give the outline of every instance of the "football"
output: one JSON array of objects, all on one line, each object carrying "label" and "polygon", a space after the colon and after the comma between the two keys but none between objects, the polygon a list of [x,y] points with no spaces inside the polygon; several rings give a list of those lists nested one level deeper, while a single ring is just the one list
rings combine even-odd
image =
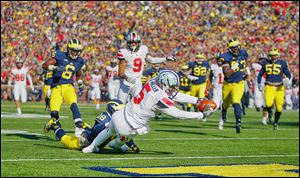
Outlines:
[{"label": "football", "polygon": [[217,107],[217,105],[214,101],[206,99],[207,100],[203,100],[199,102],[197,106],[200,112],[203,112],[208,105],[210,105],[210,110],[215,110]]}]

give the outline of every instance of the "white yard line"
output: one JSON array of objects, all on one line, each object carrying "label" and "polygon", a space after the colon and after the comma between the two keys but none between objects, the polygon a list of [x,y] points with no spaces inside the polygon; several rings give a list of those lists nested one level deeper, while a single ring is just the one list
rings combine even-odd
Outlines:
[{"label": "white yard line", "polygon": [[[139,141],[170,141],[168,140],[177,141],[181,141],[198,140],[299,140],[299,138],[143,138],[137,138],[134,140]],[[1,140],[1,142],[29,142],[46,141],[50,141],[48,140]]]},{"label": "white yard line", "polygon": [[63,158],[41,159],[43,158],[37,159],[36,158],[30,159],[1,159],[1,162],[14,162],[41,161],[113,161],[118,160],[116,161],[123,160],[166,160],[185,159],[214,159],[241,158],[262,158],[281,157],[299,157],[299,154],[294,154],[296,155],[258,155],[238,156],[203,156],[183,157],[138,157],[134,157],[114,158]]}]

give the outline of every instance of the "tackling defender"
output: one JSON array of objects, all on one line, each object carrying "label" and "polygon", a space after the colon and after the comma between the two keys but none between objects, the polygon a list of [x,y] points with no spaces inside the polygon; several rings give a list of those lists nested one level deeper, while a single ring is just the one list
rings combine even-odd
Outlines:
[{"label": "tackling defender", "polygon": [[51,112],[51,118],[48,123],[44,127],[44,132],[48,133],[50,129],[51,120],[56,120],[54,121],[59,122],[59,113],[61,105],[64,99],[69,106],[73,114],[73,118],[75,125],[75,134],[78,138],[83,130],[83,123],[79,109],[77,105],[77,97],[72,79],[75,74],[78,81],[78,85],[81,89],[83,86],[81,78],[81,69],[84,68],[84,60],[80,56],[84,47],[78,39],[73,39],[68,42],[67,47],[67,51],[65,52],[58,50],[53,54],[51,59],[47,60],[42,66],[45,70],[53,72],[53,78],[51,86],[50,108]]},{"label": "tackling defender", "polygon": [[285,88],[283,84],[283,73],[289,80],[289,86],[291,86],[291,76],[292,78],[289,68],[288,70],[287,62],[284,60],[280,59],[280,55],[278,50],[274,48],[272,48],[269,52],[269,59],[264,61],[262,64],[262,68],[258,75],[258,86],[260,91],[264,90],[263,89],[262,82],[262,77],[264,73],[266,73],[265,88],[264,92],[265,94],[265,104],[267,109],[270,114],[272,106],[273,105],[275,100],[276,111],[275,114],[275,120],[273,124],[274,131],[278,129],[278,123],[281,115],[282,109],[284,102],[284,96]]},{"label": "tackling defender", "polygon": [[[61,142],[65,148],[71,149],[75,149],[80,150],[85,147],[89,145],[101,131],[107,127],[108,127],[109,123],[111,120],[111,116],[115,111],[119,110],[124,107],[124,103],[123,105],[120,100],[112,100],[107,103],[106,107],[106,111],[103,112],[96,117],[94,125],[91,129],[86,127],[84,132],[78,137],[71,136],[66,134],[64,130],[54,121],[52,121],[50,128],[50,129],[54,131],[55,135],[55,138]],[[119,147],[115,147],[109,146],[114,149],[119,150],[124,152],[128,150],[128,147],[132,149],[135,153],[139,153],[141,151],[140,150],[133,141],[134,140],[129,140],[131,141],[126,142],[126,145],[120,145]],[[113,141],[114,137],[111,137],[106,140],[103,144],[96,148],[98,153],[105,145],[107,145],[112,139]]]}]

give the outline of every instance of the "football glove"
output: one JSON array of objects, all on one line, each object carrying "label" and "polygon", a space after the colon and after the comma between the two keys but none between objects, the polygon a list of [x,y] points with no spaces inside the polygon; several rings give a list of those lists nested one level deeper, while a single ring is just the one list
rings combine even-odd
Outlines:
[{"label": "football glove", "polygon": [[51,94],[51,89],[48,89],[46,93],[47,98],[50,98]]},{"label": "football glove", "polygon": [[165,58],[167,59],[165,60],[170,61],[174,61],[175,62],[179,60],[173,56],[169,56]]}]

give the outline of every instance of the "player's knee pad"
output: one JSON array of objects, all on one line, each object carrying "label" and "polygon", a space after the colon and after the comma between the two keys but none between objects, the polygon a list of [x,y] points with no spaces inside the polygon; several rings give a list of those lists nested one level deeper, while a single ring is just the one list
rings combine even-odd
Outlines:
[{"label": "player's knee pad", "polygon": [[57,111],[51,111],[51,118],[55,118],[57,121],[59,118],[59,112]]}]

